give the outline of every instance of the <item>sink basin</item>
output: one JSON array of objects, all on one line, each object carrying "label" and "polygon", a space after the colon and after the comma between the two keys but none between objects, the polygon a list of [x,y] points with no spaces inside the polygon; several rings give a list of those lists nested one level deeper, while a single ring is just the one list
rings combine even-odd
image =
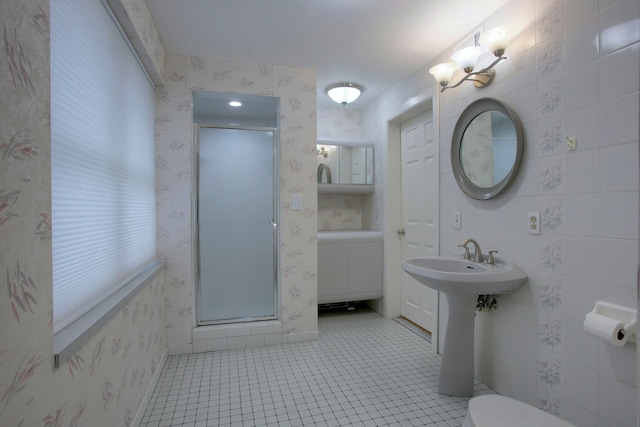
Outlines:
[{"label": "sink basin", "polygon": [[522,285],[527,278],[526,274],[515,265],[508,261],[494,256],[495,265],[473,262],[462,258],[448,257],[421,257],[408,259],[403,262],[402,267],[407,273],[424,285],[442,292],[463,295],[503,294],[515,291]]},{"label": "sink basin", "polygon": [[504,259],[494,257],[495,265],[470,261],[460,257],[423,257],[407,259],[402,264],[402,269],[423,285],[443,292],[446,297],[448,305],[448,314],[441,360],[438,392],[445,395],[466,397],[473,396],[474,376],[474,332],[475,310],[478,295],[504,294],[517,290],[527,279],[526,274],[515,265]]}]

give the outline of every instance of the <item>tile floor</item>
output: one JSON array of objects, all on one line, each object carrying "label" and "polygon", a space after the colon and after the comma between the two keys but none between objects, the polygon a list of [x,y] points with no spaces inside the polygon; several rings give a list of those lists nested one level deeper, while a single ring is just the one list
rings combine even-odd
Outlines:
[{"label": "tile floor", "polygon": [[[437,393],[438,372],[441,357],[431,351],[425,339],[394,321],[385,319],[368,309],[349,311],[319,313],[320,339],[316,341],[176,356],[168,358],[142,420],[140,427],[180,426],[459,426],[465,417],[468,399],[442,396]],[[493,393],[488,387],[476,380],[475,395]]]}]

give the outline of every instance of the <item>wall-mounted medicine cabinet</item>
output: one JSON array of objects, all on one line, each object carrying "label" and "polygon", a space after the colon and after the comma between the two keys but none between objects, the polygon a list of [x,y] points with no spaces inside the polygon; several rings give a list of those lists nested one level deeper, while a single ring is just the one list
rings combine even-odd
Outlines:
[{"label": "wall-mounted medicine cabinet", "polygon": [[374,174],[373,157],[373,142],[369,141],[326,138],[318,138],[317,143],[317,164],[318,194],[367,194],[372,193],[374,188],[373,181]]}]

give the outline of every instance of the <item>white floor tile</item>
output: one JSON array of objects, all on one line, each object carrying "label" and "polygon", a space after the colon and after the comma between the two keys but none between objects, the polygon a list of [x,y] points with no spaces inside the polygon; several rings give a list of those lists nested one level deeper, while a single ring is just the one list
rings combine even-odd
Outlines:
[{"label": "white floor tile", "polygon": [[[432,352],[426,340],[398,323],[365,309],[354,311],[319,313],[319,340],[174,356],[169,357],[139,427],[164,426],[367,426],[459,426],[465,417],[469,398],[446,397],[437,393],[440,356]],[[475,395],[494,392],[476,380]]]}]

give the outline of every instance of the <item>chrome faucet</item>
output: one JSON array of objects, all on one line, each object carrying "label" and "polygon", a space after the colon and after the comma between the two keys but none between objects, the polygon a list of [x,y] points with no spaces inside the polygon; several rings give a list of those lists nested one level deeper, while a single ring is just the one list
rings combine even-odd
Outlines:
[{"label": "chrome faucet", "polygon": [[484,261],[481,250],[478,243],[473,239],[466,239],[463,243],[457,246],[465,249],[464,259],[470,260],[471,258],[468,247],[466,246],[470,243],[473,243],[475,252],[473,257],[473,261],[480,263]]}]

